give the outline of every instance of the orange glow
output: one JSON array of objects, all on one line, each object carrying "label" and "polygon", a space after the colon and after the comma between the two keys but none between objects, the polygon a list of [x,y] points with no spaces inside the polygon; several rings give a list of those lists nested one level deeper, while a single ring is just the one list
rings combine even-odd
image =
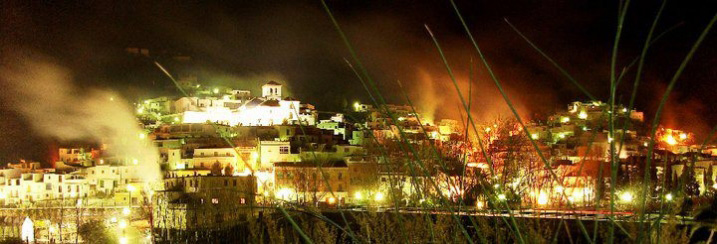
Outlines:
[{"label": "orange glow", "polygon": [[690,133],[679,130],[672,129],[666,128],[661,128],[657,133],[657,138],[662,142],[670,146],[681,145],[687,145],[691,144],[692,135]]},{"label": "orange glow", "polygon": [[672,145],[676,145],[677,143],[677,142],[674,137],[670,134],[669,136],[668,134],[664,140],[667,144]]}]

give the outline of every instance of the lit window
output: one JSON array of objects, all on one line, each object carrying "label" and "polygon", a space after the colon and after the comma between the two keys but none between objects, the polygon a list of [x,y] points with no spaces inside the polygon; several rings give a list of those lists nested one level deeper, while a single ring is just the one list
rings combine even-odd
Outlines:
[{"label": "lit window", "polygon": [[241,198],[240,200],[240,204],[246,204],[246,202],[245,198]]},{"label": "lit window", "polygon": [[219,202],[220,201],[216,198],[212,198],[212,203],[214,204],[218,204]]}]

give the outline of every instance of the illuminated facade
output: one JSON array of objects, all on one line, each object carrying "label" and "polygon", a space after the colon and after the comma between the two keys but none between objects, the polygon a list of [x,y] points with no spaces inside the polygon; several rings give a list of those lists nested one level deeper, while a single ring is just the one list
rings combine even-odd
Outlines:
[{"label": "illuminated facade", "polygon": [[180,114],[181,123],[200,123],[211,122],[233,126],[237,125],[248,126],[265,126],[302,123],[304,125],[313,125],[315,122],[315,118],[307,118],[307,113],[311,116],[315,115],[301,106],[300,101],[294,99],[289,97],[282,98],[282,85],[273,81],[271,81],[262,86],[262,97],[249,98],[246,92],[238,93],[233,93],[230,95],[222,95],[218,92],[212,96],[208,96],[203,98],[195,97],[184,97],[177,100],[174,105],[176,113]]}]

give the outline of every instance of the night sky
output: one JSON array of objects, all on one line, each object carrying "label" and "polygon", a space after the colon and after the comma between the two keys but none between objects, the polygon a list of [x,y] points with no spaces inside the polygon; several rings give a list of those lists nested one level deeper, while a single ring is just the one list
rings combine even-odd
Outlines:
[{"label": "night sky", "polygon": [[[147,47],[156,60],[166,63],[172,73],[197,73],[204,86],[225,85],[259,92],[259,85],[272,78],[287,85],[291,95],[324,111],[341,111],[355,101],[369,102],[366,92],[343,60],[349,55],[319,1],[258,1],[215,4],[202,1],[108,1],[48,3],[13,0],[0,2],[0,40],[3,65],[13,61],[12,55],[26,51],[39,59],[47,60],[69,70],[77,87],[118,90],[129,102],[157,95],[179,94],[152,63],[153,59],[132,57],[123,51],[127,47]],[[610,54],[615,33],[618,1],[553,0],[535,1],[461,1],[457,3],[490,63],[524,117],[538,119],[558,110],[565,110],[567,102],[588,99],[511,29],[502,19],[508,19],[567,70],[593,94],[606,101],[609,87]],[[395,80],[401,80],[412,100],[426,113],[439,118],[459,118],[456,92],[423,25],[430,26],[445,49],[449,60],[462,82],[466,83],[471,65],[476,69],[477,78],[472,81],[476,117],[483,122],[498,116],[509,116],[504,103],[477,57],[448,1],[339,1],[329,0],[328,4],[383,93],[391,103],[405,103]],[[717,10],[709,1],[669,1],[655,34],[678,25],[650,48],[636,105],[650,121],[669,80],[693,43]],[[717,72],[717,35],[712,30],[678,82],[666,108],[662,124],[703,134],[717,123],[717,99],[715,95]],[[11,162],[23,158],[45,161],[52,139],[34,133],[32,125],[9,104],[1,101],[14,94],[0,91],[0,162]],[[631,1],[618,58],[618,71],[638,56],[660,1]],[[635,72],[629,72],[618,92],[618,101],[628,103]],[[188,64],[173,64],[169,57],[176,54],[189,55],[193,61]]]}]

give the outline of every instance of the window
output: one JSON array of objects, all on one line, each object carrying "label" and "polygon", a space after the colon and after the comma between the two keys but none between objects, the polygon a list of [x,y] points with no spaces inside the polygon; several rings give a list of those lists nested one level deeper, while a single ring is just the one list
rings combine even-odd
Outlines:
[{"label": "window", "polygon": [[241,198],[240,200],[240,204],[246,204],[246,202],[245,198]]},{"label": "window", "polygon": [[218,156],[218,152],[215,151],[214,154],[215,157]]},{"label": "window", "polygon": [[338,178],[340,181],[343,177],[343,174],[341,173],[338,174]]},{"label": "window", "polygon": [[235,178],[233,181],[233,186],[236,187],[237,185],[237,181]]},{"label": "window", "polygon": [[218,204],[219,202],[220,201],[216,198],[212,198],[212,203],[214,204]]},{"label": "window", "polygon": [[228,180],[225,179],[224,181],[224,185],[225,187],[228,186]]},{"label": "window", "polygon": [[287,146],[281,146],[280,149],[280,154],[289,154],[289,147]]},{"label": "window", "polygon": [[338,185],[338,190],[339,192],[343,192],[343,185],[341,184]]}]

